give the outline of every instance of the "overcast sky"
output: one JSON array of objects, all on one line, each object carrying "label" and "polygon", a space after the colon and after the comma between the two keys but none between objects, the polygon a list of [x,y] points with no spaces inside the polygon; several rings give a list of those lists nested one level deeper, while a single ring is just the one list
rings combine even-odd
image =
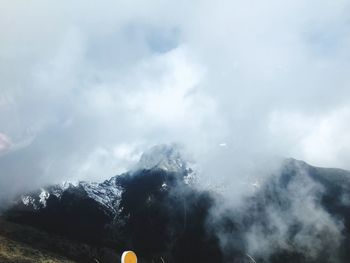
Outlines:
[{"label": "overcast sky", "polygon": [[176,1],[86,1],[34,1],[0,0],[0,191],[15,192],[27,187],[66,180],[102,180],[125,170],[136,162],[141,152],[154,144],[175,142],[183,144],[209,178],[215,176],[215,171],[221,171],[227,180],[233,180],[231,174],[249,173],[251,167],[264,164],[263,160],[281,157],[294,157],[318,166],[332,166],[350,169],[350,0],[304,0]]}]

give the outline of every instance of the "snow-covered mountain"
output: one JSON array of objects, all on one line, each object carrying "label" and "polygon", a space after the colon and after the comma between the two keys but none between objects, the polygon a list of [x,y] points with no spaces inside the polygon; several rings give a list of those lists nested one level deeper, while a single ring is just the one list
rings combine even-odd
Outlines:
[{"label": "snow-covered mountain", "polygon": [[[64,183],[56,185],[51,185],[30,193],[23,194],[16,203],[19,205],[23,205],[35,210],[45,208],[47,204],[47,199],[51,196],[56,196],[59,200],[65,191],[74,192],[79,192],[80,195],[95,201],[107,210],[113,214],[117,214],[117,208],[121,198],[122,188],[119,181],[123,175],[117,175],[101,183],[81,181],[77,183],[64,182]],[[190,184],[195,180],[196,174],[192,168],[190,163],[183,158],[179,148],[174,145],[157,145],[142,154],[139,161],[131,170],[128,174],[135,174],[144,170],[160,170],[177,174],[183,179],[186,184]],[[167,188],[166,182],[162,183],[162,188]]]},{"label": "snow-covered mountain", "polygon": [[154,147],[142,155],[138,164],[130,171],[124,174],[115,176],[101,183],[85,182],[49,186],[28,194],[23,194],[16,204],[7,211],[6,216],[8,220],[41,228],[73,239],[77,239],[102,247],[107,247],[122,251],[126,249],[133,249],[138,252],[143,262],[188,262],[188,258],[192,256],[196,258],[195,262],[245,262],[284,263],[299,262],[304,263],[329,262],[344,263],[350,261],[350,172],[342,170],[313,167],[304,162],[291,159],[286,159],[278,172],[269,177],[246,199],[241,207],[231,207],[228,200],[218,192],[213,195],[212,191],[199,190],[190,183],[196,174],[177,148],[162,145]]}]

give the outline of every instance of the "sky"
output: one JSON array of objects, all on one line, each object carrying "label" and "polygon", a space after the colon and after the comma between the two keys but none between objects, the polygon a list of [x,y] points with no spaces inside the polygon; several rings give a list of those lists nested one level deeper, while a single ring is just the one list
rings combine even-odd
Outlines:
[{"label": "sky", "polygon": [[243,176],[259,173],[280,157],[292,157],[306,161],[314,165],[350,169],[350,87],[349,69],[350,65],[350,0],[288,0],[208,1],[204,0],[182,1],[86,1],[43,1],[0,0],[0,192],[11,194],[48,183],[56,183],[66,180],[102,180],[129,169],[138,159],[144,150],[159,143],[179,143],[186,148],[207,180],[235,181]]}]

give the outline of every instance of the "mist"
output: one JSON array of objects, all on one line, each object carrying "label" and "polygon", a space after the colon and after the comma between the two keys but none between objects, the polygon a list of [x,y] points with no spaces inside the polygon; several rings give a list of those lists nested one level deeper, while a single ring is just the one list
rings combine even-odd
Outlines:
[{"label": "mist", "polygon": [[350,51],[349,1],[256,1],[221,1],[215,4],[209,1],[150,1],[146,4],[135,1],[104,1],[97,4],[91,1],[62,1],[58,3],[9,1],[3,1],[0,13],[0,168],[0,191],[3,198],[44,184],[78,180],[92,180],[99,181],[127,170],[135,164],[144,150],[159,143],[179,143],[189,152],[197,166],[204,186],[231,184],[237,191],[228,191],[231,202],[241,198],[242,186],[248,181],[255,182],[275,168],[283,157],[294,157],[321,166],[333,166],[349,169],[350,140],[347,133],[350,116],[349,100],[350,96],[348,72]]}]

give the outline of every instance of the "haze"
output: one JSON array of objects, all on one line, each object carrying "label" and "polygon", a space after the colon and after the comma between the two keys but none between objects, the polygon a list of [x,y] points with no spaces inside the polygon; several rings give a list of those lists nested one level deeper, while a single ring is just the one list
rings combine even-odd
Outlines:
[{"label": "haze", "polygon": [[252,173],[282,157],[294,157],[318,166],[330,166],[350,169],[350,138],[348,134],[350,119],[350,91],[349,87],[350,49],[350,0],[319,1],[311,0],[279,1],[275,0],[223,1],[98,1],[2,1],[0,11],[0,192],[4,195],[65,180],[102,180],[126,170],[136,162],[143,151],[153,145],[163,143],[177,143],[184,146],[208,180],[235,181],[245,175]]}]

